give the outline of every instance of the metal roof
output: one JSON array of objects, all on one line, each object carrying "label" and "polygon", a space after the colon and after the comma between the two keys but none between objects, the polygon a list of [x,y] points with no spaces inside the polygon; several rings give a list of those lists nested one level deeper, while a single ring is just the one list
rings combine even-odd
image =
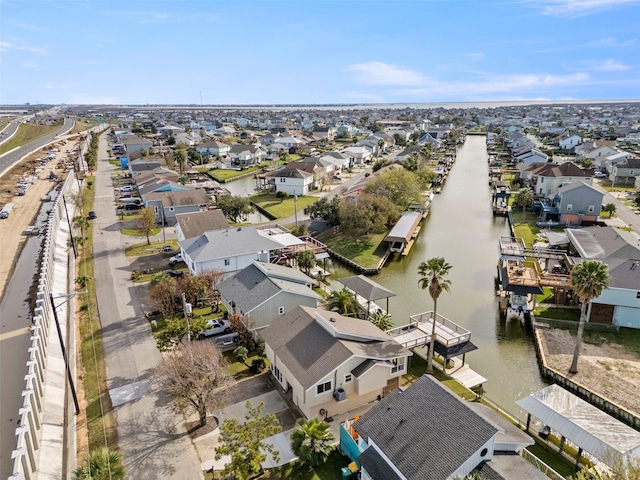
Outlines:
[{"label": "metal roof", "polygon": [[340,282],[346,287],[359,295],[369,301],[374,301],[379,299],[392,297],[397,295],[395,293],[387,289],[381,285],[371,280],[363,275],[354,276],[340,279]]},{"label": "metal roof", "polygon": [[554,384],[536,392],[516,402],[520,407],[540,420],[579,447],[595,456],[603,462],[608,464],[616,460],[611,453],[617,454],[623,457],[629,455],[640,456],[640,433],[568,391],[559,386]]}]

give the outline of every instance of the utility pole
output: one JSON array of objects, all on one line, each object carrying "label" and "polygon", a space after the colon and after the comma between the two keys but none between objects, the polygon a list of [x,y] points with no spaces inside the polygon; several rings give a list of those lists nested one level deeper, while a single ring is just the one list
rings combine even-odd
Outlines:
[{"label": "utility pole", "polygon": [[191,304],[187,303],[186,301],[186,297],[185,293],[182,293],[181,296],[183,307],[184,318],[185,318],[187,329],[187,340],[190,345],[191,341],[190,325],[188,316],[191,311]]},{"label": "utility pole", "polygon": [[299,226],[298,225],[297,210],[297,193],[294,192],[294,209],[295,227]]}]

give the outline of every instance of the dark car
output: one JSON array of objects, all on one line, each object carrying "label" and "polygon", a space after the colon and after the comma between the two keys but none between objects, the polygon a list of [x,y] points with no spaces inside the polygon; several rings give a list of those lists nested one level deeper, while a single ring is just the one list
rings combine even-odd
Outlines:
[{"label": "dark car", "polygon": [[184,272],[179,270],[167,269],[169,270],[165,270],[162,272],[172,277],[180,277],[184,275]]},{"label": "dark car", "polygon": [[96,219],[97,217],[96,212],[92,210],[88,212],[88,219]]}]

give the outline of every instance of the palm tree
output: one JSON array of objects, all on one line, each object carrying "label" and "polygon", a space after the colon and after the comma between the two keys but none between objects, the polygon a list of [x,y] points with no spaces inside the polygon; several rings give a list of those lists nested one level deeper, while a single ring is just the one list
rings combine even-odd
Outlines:
[{"label": "palm tree", "polygon": [[570,279],[571,286],[575,294],[579,297],[582,304],[578,330],[573,359],[569,372],[574,374],[578,372],[577,366],[582,339],[585,325],[588,307],[592,300],[600,295],[603,289],[608,287],[610,278],[607,265],[599,261],[591,260],[587,260],[575,266],[571,272]]},{"label": "palm tree", "polygon": [[353,293],[344,288],[339,291],[333,291],[328,298],[328,305],[330,310],[335,311],[343,315],[347,315],[357,313],[359,309],[359,306]]},{"label": "palm tree", "polygon": [[83,464],[73,471],[73,480],[121,480],[125,478],[125,471],[122,462],[122,458],[121,453],[104,448],[92,451],[87,455]]},{"label": "palm tree", "polygon": [[530,189],[526,188],[520,188],[514,196],[514,203],[517,205],[522,207],[523,211],[523,216],[524,218],[525,208],[533,203],[533,193]]},{"label": "palm tree", "polygon": [[298,456],[301,461],[313,467],[317,466],[325,462],[328,456],[335,447],[333,445],[335,438],[328,423],[312,418],[305,420],[301,418],[297,422],[296,428],[291,437],[291,445],[293,453]]},{"label": "palm tree", "polygon": [[373,324],[379,328],[384,331],[390,330],[394,325],[389,314],[382,311],[377,311],[370,316],[370,320]]},{"label": "palm tree", "polygon": [[433,354],[435,343],[435,331],[437,307],[437,299],[443,291],[449,292],[451,283],[446,277],[452,267],[451,265],[447,263],[443,257],[433,257],[426,262],[422,262],[418,268],[418,272],[421,276],[418,282],[422,289],[428,289],[430,295],[434,302],[432,330],[428,358],[427,370],[429,373],[433,372]]}]

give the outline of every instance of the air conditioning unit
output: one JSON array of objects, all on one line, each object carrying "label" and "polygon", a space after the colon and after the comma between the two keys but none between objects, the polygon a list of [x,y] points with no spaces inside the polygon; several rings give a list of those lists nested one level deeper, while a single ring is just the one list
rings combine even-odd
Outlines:
[{"label": "air conditioning unit", "polygon": [[340,387],[334,391],[334,398],[338,401],[346,400],[346,391],[342,388]]}]

